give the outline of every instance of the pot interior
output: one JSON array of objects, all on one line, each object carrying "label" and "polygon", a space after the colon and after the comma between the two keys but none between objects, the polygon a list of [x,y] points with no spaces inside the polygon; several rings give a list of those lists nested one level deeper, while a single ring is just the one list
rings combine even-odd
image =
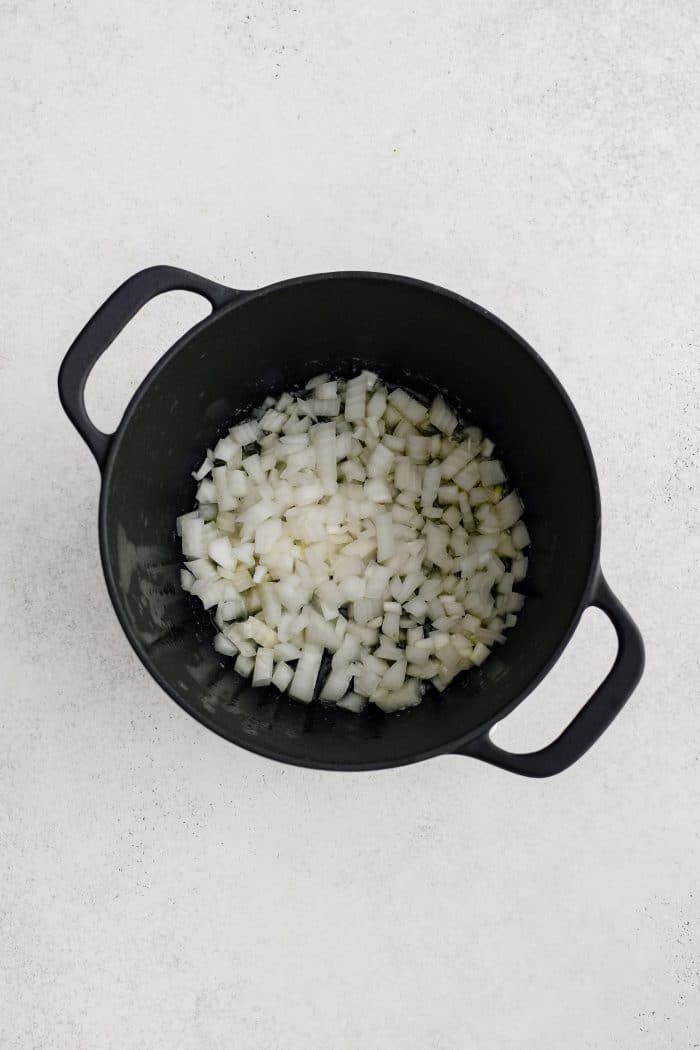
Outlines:
[{"label": "pot interior", "polygon": [[[597,550],[599,513],[596,481],[588,448],[576,417],[551,374],[512,332],[464,300],[423,284],[368,275],[340,275],[305,279],[259,292],[210,318],[182,340],[153,371],[131,402],[115,441],[105,474],[101,508],[101,539],[105,572],[116,610],[134,649],[157,680],[186,710],[230,740],[273,757],[310,766],[349,768],[385,767],[449,749],[501,716],[529,691],[556,656],[576,620]],[[465,420],[483,427],[525,501],[525,519],[532,538],[528,576],[521,588],[528,597],[516,626],[483,666],[461,674],[441,696],[429,691],[420,707],[387,717],[371,705],[359,716],[317,703],[307,706],[280,696],[274,688],[255,689],[232,670],[232,661],[212,651],[214,629],[208,614],[179,587],[180,550],[174,526],[176,516],[194,507],[195,484],[190,474],[222,432],[270,394],[276,396],[323,370],[346,376],[361,367],[371,368],[389,383],[403,385],[429,398],[439,389]]]}]

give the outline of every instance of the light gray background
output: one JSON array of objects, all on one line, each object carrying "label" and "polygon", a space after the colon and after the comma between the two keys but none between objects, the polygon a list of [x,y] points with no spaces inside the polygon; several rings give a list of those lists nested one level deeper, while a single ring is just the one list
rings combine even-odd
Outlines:
[{"label": "light gray background", "polygon": [[[1,5],[2,124],[1,391],[2,553],[0,755],[0,1046],[5,1050],[308,1050],[685,1050],[700,1045],[698,607],[698,220],[700,19],[696,2],[508,2],[235,2],[126,4],[23,1]],[[532,783],[454,756],[376,775],[333,775],[282,767],[234,748],[188,719],[152,682],[129,648],[109,605],[98,562],[96,524],[99,476],[89,454],[59,409],[54,380],[63,352],[92,311],[127,275],[152,263],[178,264],[241,288],[333,268],[367,268],[412,274],[456,289],[500,314],[536,346],[564,382],[587,427],[600,475],[604,514],[603,565],[611,583],[639,621],[649,649],[646,677],[627,709],[586,759],[556,780]],[[544,685],[496,733],[498,740],[525,750],[551,739],[601,679],[614,654],[612,630],[600,614],[587,614],[567,654]],[[114,426],[138,380],[176,336],[206,312],[203,301],[183,294],[150,304],[103,360],[87,393],[96,422]]]}]

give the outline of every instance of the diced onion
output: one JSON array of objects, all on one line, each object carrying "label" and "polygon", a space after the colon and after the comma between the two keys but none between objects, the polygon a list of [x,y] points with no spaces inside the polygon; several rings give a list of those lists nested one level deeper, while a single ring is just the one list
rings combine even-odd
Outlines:
[{"label": "diced onion", "polygon": [[294,677],[289,687],[289,694],[294,698],[305,703],[310,703],[313,698],[317,678],[323,655],[323,649],[319,646],[307,644],[302,651],[295,672]]},{"label": "diced onion", "polygon": [[294,672],[288,664],[283,662],[278,662],[275,667],[271,682],[280,692],[286,692],[294,676]]},{"label": "diced onion", "polygon": [[217,628],[213,648],[256,687],[270,686],[305,704],[318,699],[358,714],[370,701],[388,713],[417,705],[429,684],[441,693],[461,671],[480,666],[516,623],[525,598],[516,589],[527,573],[529,537],[519,493],[509,487],[504,465],[493,457],[495,444],[476,427],[460,428],[457,416],[439,394],[429,407],[403,389],[388,389],[373,372],[365,371],[346,381],[323,373],[309,380],[301,397],[291,392],[265,399],[260,408],[221,437],[192,474],[197,485],[197,508],[175,520],[185,562],[180,571],[180,586],[211,611]]},{"label": "diced onion", "polygon": [[258,687],[269,685],[271,683],[274,669],[274,664],[273,649],[260,647],[257,651],[254,665],[252,685]]},{"label": "diced onion", "polygon": [[453,412],[447,406],[442,396],[438,395],[434,400],[429,411],[429,418],[431,423],[435,428],[448,436],[452,435],[457,426],[457,418]]},{"label": "diced onion", "polygon": [[335,703],[337,707],[347,710],[353,713],[360,713],[365,707],[367,703],[367,698],[360,696],[356,693],[352,692],[347,692],[344,698]]}]

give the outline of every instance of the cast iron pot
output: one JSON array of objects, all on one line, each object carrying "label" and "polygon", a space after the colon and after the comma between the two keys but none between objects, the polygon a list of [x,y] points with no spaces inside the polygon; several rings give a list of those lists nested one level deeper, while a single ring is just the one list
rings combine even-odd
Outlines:
[{"label": "cast iron pot", "polygon": [[[66,412],[96,458],[102,474],[99,520],[100,552],[109,593],[121,625],[141,661],[167,693],[190,714],[226,739],[270,758],[322,769],[365,770],[395,766],[454,751],[528,776],[549,776],[566,768],[585,753],[623,707],[641,676],[645,654],[638,630],[604,580],[599,565],[600,523],[599,489],[588,441],[574,407],[552,372],[520,336],[483,308],[439,287],[403,277],[365,272],[334,273],[301,277],[250,292],[237,291],[179,269],[158,266],[130,277],[99,309],[69,349],[59,372],[59,393]],[[428,696],[419,707],[387,717],[372,705],[360,716],[317,703],[306,706],[282,696],[272,687],[256,690],[233,671],[231,661],[212,651],[212,621],[179,586],[180,551],[173,522],[194,505],[195,485],[190,474],[217,437],[269,394],[278,395],[323,370],[346,375],[359,366],[367,366],[388,381],[428,394],[441,389],[466,419],[479,423],[493,440],[526,504],[526,518],[532,539],[524,609],[506,643],[480,667],[464,673],[440,696]],[[580,712],[552,744],[534,753],[513,754],[494,745],[488,730],[518,705],[556,662],[586,608],[592,604],[605,611],[616,629],[619,649],[611,671]],[[177,289],[201,293],[214,311],[180,339],[155,366],[134,395],[115,434],[102,434],[87,417],[83,393],[90,369],[131,318],[154,296]]]}]

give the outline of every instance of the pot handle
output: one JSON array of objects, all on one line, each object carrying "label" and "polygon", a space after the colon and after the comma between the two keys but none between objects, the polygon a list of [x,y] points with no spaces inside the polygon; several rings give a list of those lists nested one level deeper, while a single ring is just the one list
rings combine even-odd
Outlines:
[{"label": "pot handle", "polygon": [[84,398],[85,384],[92,369],[101,356],[127,324],[146,303],[159,294],[176,290],[189,291],[202,295],[217,309],[234,299],[240,292],[187,271],[169,266],[155,266],[140,271],[125,281],[103,304],[85,326],[66,353],[60,368],[58,380],[59,397],[66,413],[90,449],[102,470],[112,437],[96,428],[87,414]]},{"label": "pot handle", "polygon": [[644,647],[640,632],[628,613],[614,594],[599,571],[590,603],[605,612],[614,626],[618,641],[618,652],[611,670],[593,695],[561,734],[550,745],[531,753],[511,753],[492,743],[488,732],[458,749],[458,753],[470,756],[518,774],[533,777],[548,777],[563,771],[580,758],[604,732],[626,703],[641,678],[644,666]]}]

